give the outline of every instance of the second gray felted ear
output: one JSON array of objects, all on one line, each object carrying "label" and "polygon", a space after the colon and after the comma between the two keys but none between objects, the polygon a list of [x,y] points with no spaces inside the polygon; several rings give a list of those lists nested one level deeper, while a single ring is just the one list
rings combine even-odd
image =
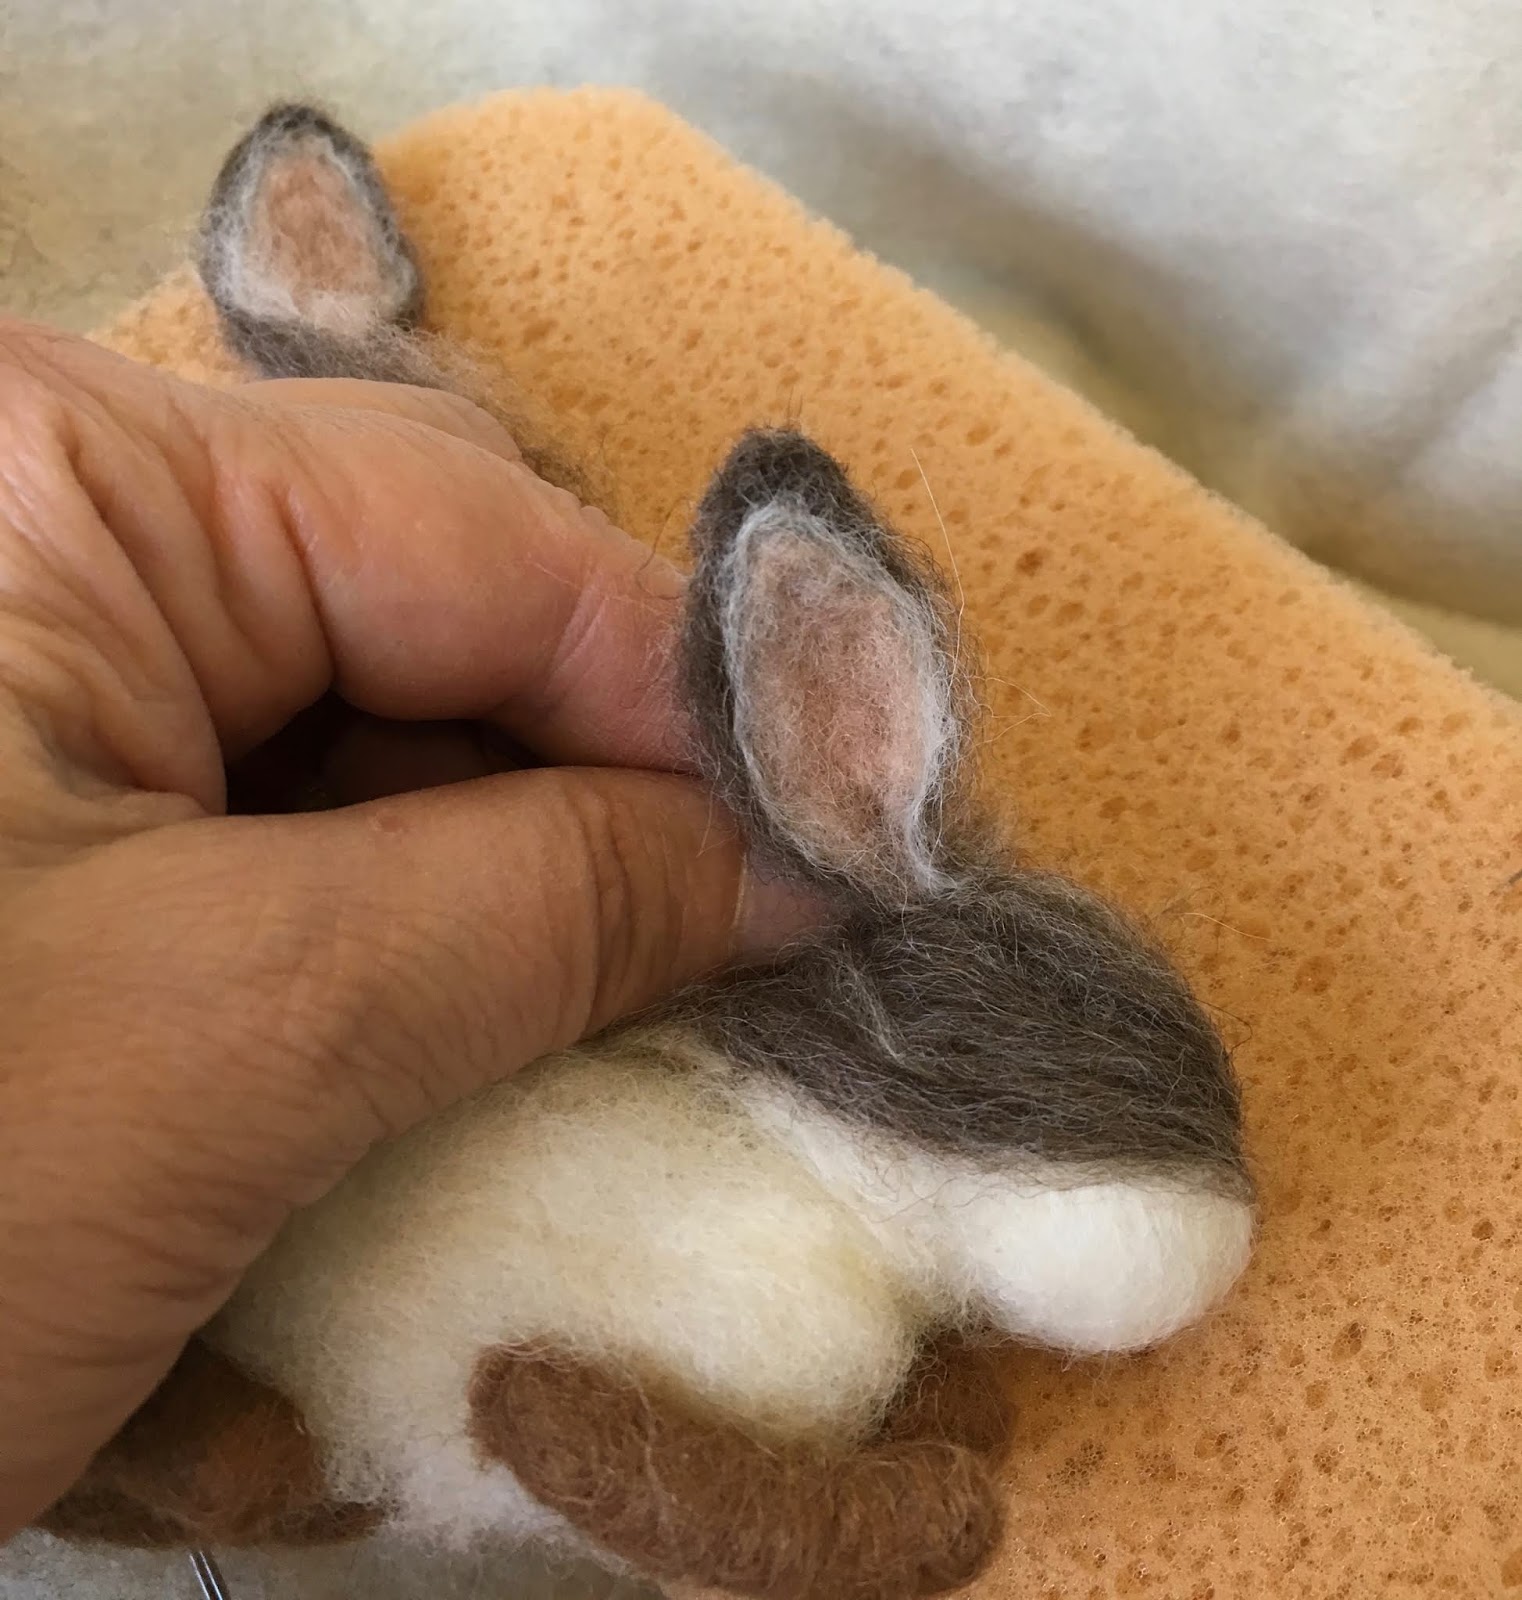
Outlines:
[{"label": "second gray felted ear", "polygon": [[419,274],[366,146],[321,113],[303,105],[281,105],[266,113],[232,151],[219,173],[203,220],[198,253],[199,274],[221,317],[230,344],[265,376],[358,376],[413,382],[416,361],[397,334],[417,320],[423,299]]},{"label": "second gray felted ear", "polygon": [[967,735],[946,603],[934,580],[880,521],[830,456],[797,432],[769,429],[746,434],[719,469],[699,509],[694,532],[697,559],[686,640],[686,688],[709,778],[780,868],[806,880],[890,900],[934,893],[947,881],[943,829]]}]

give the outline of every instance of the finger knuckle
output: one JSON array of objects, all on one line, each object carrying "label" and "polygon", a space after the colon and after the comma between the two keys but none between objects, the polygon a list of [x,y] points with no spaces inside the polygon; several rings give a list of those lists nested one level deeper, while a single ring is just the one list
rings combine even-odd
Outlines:
[{"label": "finger knuckle", "polygon": [[596,1028],[663,986],[682,915],[671,855],[661,830],[637,801],[631,784],[613,782],[567,784],[565,811],[583,867],[581,882],[590,978],[585,993],[587,1025]]}]

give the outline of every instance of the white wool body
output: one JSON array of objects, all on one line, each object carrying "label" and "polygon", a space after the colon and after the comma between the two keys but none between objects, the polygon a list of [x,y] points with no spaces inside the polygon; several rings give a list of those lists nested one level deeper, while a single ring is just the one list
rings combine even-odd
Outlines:
[{"label": "white wool body", "polygon": [[335,1494],[394,1503],[401,1528],[463,1542],[483,1533],[579,1548],[579,1535],[531,1499],[503,1466],[481,1460],[469,1437],[468,1388],[479,1355],[495,1345],[543,1339],[566,1351],[675,1381],[698,1403],[740,1420],[758,1437],[849,1439],[869,1429],[893,1395],[930,1327],[991,1321],[1008,1333],[1077,1353],[1122,1352],[1155,1342],[1195,1319],[1226,1291],[1244,1266],[1253,1232],[1250,1208],[1190,1182],[1081,1181],[1050,1163],[993,1173],[830,1121],[779,1086],[743,1076],[685,1031],[637,1032],[551,1058],[371,1154],[334,1192],[290,1222],[209,1332],[214,1343],[290,1396],[323,1446]]},{"label": "white wool body", "polygon": [[872,1425],[903,1379],[928,1316],[922,1297],[873,1229],[786,1148],[765,1135],[699,1066],[627,1032],[607,1045],[553,1057],[371,1154],[335,1191],[289,1223],[210,1331],[214,1343],[291,1397],[324,1449],[335,1494],[394,1502],[402,1525],[462,1542],[479,1533],[573,1543],[563,1525],[528,1498],[504,1468],[480,1461],[470,1440],[467,1390],[477,1358],[492,1346],[537,1340],[644,1375],[668,1375],[699,1403],[742,1420],[759,1437],[853,1438]]},{"label": "white wool body", "polygon": [[1225,1295],[1247,1265],[1256,1226],[1249,1202],[1220,1192],[1204,1169],[1118,1179],[1027,1156],[993,1167],[915,1147],[860,1127],[846,1127],[779,1086],[753,1081],[739,1089],[757,1122],[799,1155],[824,1186],[871,1224],[906,1276],[948,1321],[990,1322],[1010,1336],[1080,1355],[1119,1354],[1146,1348],[1193,1323]]}]

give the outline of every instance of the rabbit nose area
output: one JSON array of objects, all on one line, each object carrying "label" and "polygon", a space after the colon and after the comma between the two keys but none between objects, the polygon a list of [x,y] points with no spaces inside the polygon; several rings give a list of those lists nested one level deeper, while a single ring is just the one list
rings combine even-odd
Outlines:
[{"label": "rabbit nose area", "polygon": [[1247,1264],[1254,1232],[1253,1208],[1243,1199],[1208,1187],[1167,1186],[1166,1180],[1063,1183],[1055,1174],[1048,1185],[984,1178],[970,1194],[942,1195],[938,1208],[945,1231],[943,1247],[970,1277],[969,1290],[1009,1335],[1079,1354],[1123,1353],[1143,1349],[1190,1325],[1222,1299]]}]

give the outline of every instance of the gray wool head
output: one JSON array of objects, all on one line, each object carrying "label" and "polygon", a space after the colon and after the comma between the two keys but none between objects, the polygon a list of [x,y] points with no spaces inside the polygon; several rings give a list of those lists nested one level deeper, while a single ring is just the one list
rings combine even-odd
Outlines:
[{"label": "gray wool head", "polygon": [[695,519],[695,569],[685,641],[685,683],[707,774],[776,870],[834,896],[844,923],[765,972],[740,974],[689,996],[688,1013],[723,1054],[752,1071],[780,1076],[842,1121],[879,1128],[918,1145],[987,1162],[1021,1154],[1070,1167],[1075,1176],[1188,1172],[1234,1194],[1247,1194],[1239,1099],[1226,1048],[1205,1012],[1161,951],[1119,912],[1064,878],[1001,861],[966,792],[969,702],[954,655],[949,607],[932,574],[882,522],[831,457],[795,431],[757,431],[744,436],[718,471]]}]

